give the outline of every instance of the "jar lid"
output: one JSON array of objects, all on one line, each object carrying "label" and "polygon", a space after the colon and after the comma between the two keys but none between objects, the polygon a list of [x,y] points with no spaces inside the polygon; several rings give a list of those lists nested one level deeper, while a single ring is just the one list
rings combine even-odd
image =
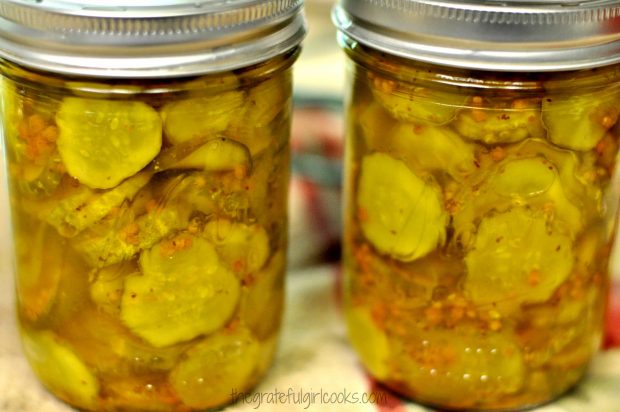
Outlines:
[{"label": "jar lid", "polygon": [[390,54],[437,64],[474,69],[508,71],[551,71],[581,69],[607,65],[620,61],[620,1],[615,0],[372,0],[339,0],[331,16],[341,33],[355,41]]},{"label": "jar lid", "polygon": [[0,57],[27,67],[60,73],[101,77],[174,77],[207,73],[234,69],[260,62],[292,49],[300,43],[306,32],[306,25],[302,10],[302,0],[32,0],[1,0],[0,5]]}]

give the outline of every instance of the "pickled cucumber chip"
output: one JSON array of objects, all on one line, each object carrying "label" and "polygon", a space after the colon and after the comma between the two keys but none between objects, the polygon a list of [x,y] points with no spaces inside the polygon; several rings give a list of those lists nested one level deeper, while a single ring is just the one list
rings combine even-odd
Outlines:
[{"label": "pickled cucumber chip", "polygon": [[548,132],[549,139],[556,145],[575,150],[585,151],[593,149],[597,143],[617,121],[620,114],[620,97],[610,94],[600,93],[587,95],[550,95],[543,100],[543,120]]},{"label": "pickled cucumber chip", "polygon": [[237,328],[232,331],[221,331],[207,338],[189,349],[171,372],[169,378],[170,383],[185,405],[191,408],[202,409],[212,408],[226,404],[231,401],[231,394],[236,391],[242,392],[255,382],[253,374],[258,360],[260,345],[247,329]]},{"label": "pickled cucumber chip", "polygon": [[396,119],[416,123],[444,124],[453,119],[457,110],[465,104],[467,96],[461,89],[458,93],[408,85],[402,83],[392,87],[389,81],[377,78],[371,84],[374,98]]},{"label": "pickled cucumber chip", "polygon": [[16,280],[16,287],[20,314],[27,320],[31,322],[37,321],[43,318],[49,313],[58,292],[63,266],[63,250],[66,246],[65,242],[58,235],[53,228],[44,223],[39,222],[28,231],[23,230],[16,230],[15,242],[17,275]]},{"label": "pickled cucumber chip", "polygon": [[139,269],[134,261],[127,261],[102,268],[91,273],[90,295],[91,299],[96,305],[99,310],[112,315],[118,315],[120,312],[121,300],[123,293],[125,277],[139,274]]},{"label": "pickled cucumber chip", "polygon": [[251,169],[251,163],[252,161],[250,153],[244,145],[233,140],[221,136],[220,138],[212,139],[178,162],[173,168],[186,169],[198,169],[211,172],[216,171],[224,171],[238,169],[248,173]]},{"label": "pickled cucumber chip", "polygon": [[400,158],[415,171],[444,171],[457,180],[461,179],[476,170],[476,161],[474,153],[474,146],[463,141],[458,135],[448,128],[427,125],[423,126],[401,123],[391,130],[391,133],[385,136],[379,150],[387,152]]},{"label": "pickled cucumber chip", "polygon": [[109,189],[115,186],[128,177],[133,175],[146,166],[159,152],[162,141],[161,133],[162,127],[160,118],[157,112],[145,103],[133,101],[123,101],[101,100],[72,97],[64,98],[55,120],[59,128],[58,149],[69,174],[91,188]]},{"label": "pickled cucumber chip", "polygon": [[213,246],[204,239],[188,235],[181,235],[177,237],[162,241],[149,250],[142,252],[139,260],[142,276],[129,276],[126,281],[121,303],[121,319],[134,333],[156,347],[162,347],[189,340],[201,335],[210,333],[222,327],[231,317],[236,307],[240,291],[239,279],[222,265]]},{"label": "pickled cucumber chip", "polygon": [[360,109],[353,121],[359,122],[358,123],[361,134],[368,149],[372,151],[387,151],[387,146],[390,141],[388,137],[392,135],[392,130],[394,126],[401,123],[394,120],[384,108],[379,104],[375,102],[371,102],[370,104]]},{"label": "pickled cucumber chip", "polygon": [[373,376],[379,380],[387,378],[390,372],[389,367],[390,353],[391,353],[387,336],[376,324],[368,310],[361,307],[348,307],[346,313],[346,317],[349,340],[359,356],[363,364]]},{"label": "pickled cucumber chip", "polygon": [[504,313],[510,313],[524,303],[543,302],[550,298],[557,287],[565,280],[572,270],[574,259],[571,238],[566,235],[554,232],[549,226],[545,217],[523,207],[515,207],[509,211],[485,217],[480,224],[472,249],[465,258],[467,273],[464,289],[477,305],[492,305]]},{"label": "pickled cucumber chip", "polygon": [[270,253],[269,239],[267,233],[263,227],[259,225],[248,225],[240,223],[234,223],[225,219],[218,219],[208,222],[204,229],[203,235],[215,248],[219,255],[231,270],[236,274],[241,275],[254,272],[263,267]]},{"label": "pickled cucumber chip", "polygon": [[16,181],[21,193],[31,198],[39,199],[52,195],[60,185],[64,174],[61,160],[58,153],[54,153],[41,165],[25,162],[18,167],[14,168]]},{"label": "pickled cucumber chip", "polygon": [[242,287],[242,291],[239,311],[238,315],[241,321],[246,324],[256,337],[261,340],[265,340],[276,333],[279,328],[283,311],[284,297],[285,255],[283,251],[278,251],[271,259],[268,265],[257,273],[248,281]]},{"label": "pickled cucumber chip", "polygon": [[492,102],[485,106],[471,108],[460,112],[453,123],[456,131],[464,137],[489,144],[502,143],[510,143],[519,141],[529,137],[543,137],[545,133],[542,123],[540,108],[540,102],[536,100],[517,100],[510,103],[506,102]]},{"label": "pickled cucumber chip", "polygon": [[175,101],[164,106],[161,113],[164,120],[164,129],[168,140],[173,144],[177,144],[198,138],[210,136],[214,137],[227,129],[231,121],[238,116],[246,98],[244,93],[240,91],[228,91],[216,95]]},{"label": "pickled cucumber chip", "polygon": [[395,357],[403,360],[398,366],[398,372],[394,377],[409,387],[414,393],[419,391],[422,400],[426,402],[440,404],[462,409],[475,408],[482,398],[487,402],[497,400],[507,394],[513,394],[519,391],[525,383],[525,369],[520,348],[515,342],[515,338],[507,334],[482,334],[477,330],[468,330],[462,327],[456,329],[442,330],[418,331],[405,342],[395,345],[396,349]]},{"label": "pickled cucumber chip", "polygon": [[32,331],[23,331],[22,340],[25,353],[31,366],[43,384],[47,387],[57,396],[67,402],[78,407],[91,410],[95,410],[99,388],[99,384],[96,378],[77,355],[58,337],[54,333],[47,331],[38,332]]},{"label": "pickled cucumber chip", "polygon": [[63,199],[55,203],[51,201],[51,209],[44,207],[40,213],[45,220],[56,228],[61,235],[68,237],[72,237],[102,219],[114,209],[118,207],[127,200],[131,200],[149,181],[151,177],[150,173],[144,172],[130,178],[115,188],[105,191],[94,191],[84,186],[71,189]]},{"label": "pickled cucumber chip", "polygon": [[461,206],[454,214],[453,223],[457,240],[465,247],[469,247],[471,243],[473,234],[476,229],[476,222],[491,211],[505,212],[514,206],[521,206],[525,205],[543,211],[549,218],[549,222],[555,230],[572,237],[576,236],[583,227],[583,214],[579,207],[571,201],[567,195],[561,173],[549,160],[542,156],[529,157],[529,152],[528,157],[510,156],[494,167],[488,169],[488,177],[474,188],[464,187],[462,193],[457,195],[458,201]]},{"label": "pickled cucumber chip", "polygon": [[357,202],[362,230],[367,239],[381,252],[403,261],[411,261],[427,254],[445,241],[447,218],[442,202],[440,192],[430,180],[426,181],[417,176],[402,162],[382,153],[377,153],[363,157],[358,187]]}]

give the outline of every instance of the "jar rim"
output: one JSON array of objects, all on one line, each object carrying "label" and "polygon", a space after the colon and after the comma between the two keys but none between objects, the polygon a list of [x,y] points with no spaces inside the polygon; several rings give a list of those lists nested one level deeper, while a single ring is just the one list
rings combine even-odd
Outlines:
[{"label": "jar rim", "polygon": [[0,58],[34,69],[69,75],[121,78],[161,78],[190,76],[232,70],[262,62],[297,47],[305,37],[306,27],[302,0],[243,0],[235,2],[223,0],[136,0],[129,2],[113,0],[7,0],[0,2]]},{"label": "jar rim", "polygon": [[396,56],[442,65],[472,69],[503,71],[565,71],[604,66],[620,62],[620,0],[504,0],[500,1],[482,0],[339,0],[332,13],[332,20],[341,33],[363,44]]}]

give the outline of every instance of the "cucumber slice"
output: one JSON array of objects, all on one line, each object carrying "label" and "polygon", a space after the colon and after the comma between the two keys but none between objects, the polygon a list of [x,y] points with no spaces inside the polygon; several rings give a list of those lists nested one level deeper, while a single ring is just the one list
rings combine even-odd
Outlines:
[{"label": "cucumber slice", "polygon": [[260,345],[247,329],[237,327],[231,331],[225,330],[212,335],[189,349],[171,372],[169,376],[169,380],[173,388],[186,406],[200,410],[217,407],[231,402],[231,395],[234,391],[243,392],[256,381],[253,375],[258,359]]},{"label": "cucumber slice", "polygon": [[382,153],[376,153],[363,157],[357,195],[357,206],[364,217],[360,222],[364,236],[380,251],[402,261],[412,261],[427,254],[445,242],[448,217],[443,207],[441,194],[432,180],[425,181],[416,175],[402,162]]},{"label": "cucumber slice", "polygon": [[416,123],[442,124],[446,123],[454,118],[457,110],[464,106],[468,96],[462,91],[454,93],[402,83],[398,83],[395,87],[385,87],[387,80],[376,78],[371,84],[373,96],[395,119]]},{"label": "cucumber slice", "polygon": [[548,132],[549,140],[559,146],[575,150],[586,151],[593,149],[598,142],[617,121],[620,114],[620,99],[616,95],[604,93],[585,95],[551,95],[543,100],[543,120]]},{"label": "cucumber slice", "polygon": [[145,103],[133,101],[123,101],[101,100],[72,97],[67,97],[63,101],[56,116],[56,121],[59,128],[58,149],[69,174],[91,188],[110,189],[125,179],[135,174],[147,165],[157,154],[161,147],[162,139],[161,135],[162,129],[161,119],[156,111]]},{"label": "cucumber slice", "polygon": [[545,131],[542,125],[540,102],[536,100],[513,102],[491,102],[488,107],[473,108],[461,111],[455,119],[454,124],[456,131],[464,137],[489,144],[517,142],[529,137],[545,137]]},{"label": "cucumber slice", "polygon": [[90,410],[95,410],[99,391],[99,382],[82,361],[60,338],[50,331],[39,332],[22,330],[22,342],[26,356],[31,366],[44,385],[50,389],[56,396],[72,405]]},{"label": "cucumber slice", "polygon": [[428,172],[433,171],[446,172],[455,179],[461,180],[476,171],[474,146],[465,142],[459,135],[447,128],[427,125],[423,126],[402,123],[393,128],[390,135],[386,135],[382,145],[383,150],[401,159],[415,171]]},{"label": "cucumber slice", "polygon": [[242,292],[238,316],[248,327],[259,340],[264,341],[276,334],[279,329],[284,307],[284,287],[286,263],[284,251],[278,251],[271,259],[266,267],[258,272],[247,282],[242,287]]},{"label": "cucumber slice", "polygon": [[198,138],[213,137],[226,130],[233,119],[238,116],[246,97],[242,91],[230,91],[215,95],[181,100],[170,103],[164,106],[161,113],[164,123],[164,129],[168,140],[174,145]]},{"label": "cucumber slice", "polygon": [[20,315],[30,322],[35,322],[45,317],[50,311],[58,293],[63,265],[63,250],[66,246],[66,241],[59,236],[53,228],[42,222],[37,222],[34,227],[30,226],[28,231],[24,228],[15,231],[16,267],[17,265],[16,288]]},{"label": "cucumber slice", "polygon": [[382,380],[388,377],[390,372],[389,366],[390,356],[391,352],[387,336],[384,331],[377,326],[368,310],[361,307],[348,307],[346,311],[346,320],[349,340],[359,356],[363,364],[376,379]]},{"label": "cucumber slice", "polygon": [[517,393],[525,383],[526,370],[520,348],[515,342],[515,338],[509,334],[483,334],[477,329],[470,330],[465,326],[447,330],[440,329],[416,332],[405,342],[395,344],[395,358],[401,360],[397,367],[398,372],[394,377],[396,382],[402,382],[424,402],[446,405],[458,409],[476,409],[481,399],[490,402],[502,399],[505,395]]},{"label": "cucumber slice", "polygon": [[116,316],[120,313],[121,301],[123,293],[125,277],[139,274],[139,269],[134,261],[129,261],[111,265],[95,271],[91,275],[90,295],[91,299],[96,305],[99,310],[108,314]]},{"label": "cucumber slice", "polygon": [[197,169],[209,172],[229,171],[238,169],[248,174],[251,170],[252,160],[249,150],[242,144],[234,140],[220,136],[219,138],[211,139],[179,161],[170,168],[179,169]]},{"label": "cucumber slice", "polygon": [[217,219],[206,224],[203,233],[204,237],[214,246],[219,255],[226,264],[228,268],[241,277],[245,274],[254,272],[262,268],[269,257],[270,251],[269,238],[264,228],[259,225],[249,225],[238,223],[234,223],[225,219]]},{"label": "cucumber slice", "polygon": [[231,317],[236,307],[240,291],[239,281],[232,272],[223,267],[213,246],[204,239],[188,235],[181,235],[175,238],[161,242],[152,248],[141,253],[139,263],[143,276],[131,276],[126,279],[121,306],[121,319],[128,328],[155,347],[163,347],[190,340],[198,336],[208,334],[222,327]]},{"label": "cucumber slice", "polygon": [[572,242],[570,237],[553,231],[549,226],[545,217],[523,207],[515,207],[508,211],[489,216],[483,219],[479,226],[472,249],[465,258],[467,273],[464,288],[466,292],[477,305],[492,306],[504,314],[508,314],[519,308],[522,303],[533,303],[547,301],[560,284],[565,281],[572,269],[574,258],[572,250]]}]

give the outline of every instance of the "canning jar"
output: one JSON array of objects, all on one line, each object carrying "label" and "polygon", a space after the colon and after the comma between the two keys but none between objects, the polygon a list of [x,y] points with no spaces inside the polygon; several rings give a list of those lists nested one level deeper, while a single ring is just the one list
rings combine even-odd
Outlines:
[{"label": "canning jar", "polygon": [[580,380],[600,343],[609,281],[609,258],[616,229],[619,194],[616,163],[620,133],[620,53],[620,2],[439,1],[408,0],[391,2],[341,0],[332,17],[339,28],[339,40],[349,58],[349,93],[346,105],[345,224],[344,238],[345,306],[349,337],[365,368],[380,382],[414,401],[449,410],[512,410],[541,404],[560,396]]},{"label": "canning jar", "polygon": [[2,75],[2,115],[15,250],[17,310],[24,352],[40,381],[57,397],[80,410],[180,411],[203,410],[225,405],[258,382],[273,358],[282,313],[287,223],[287,195],[291,101],[291,68],[306,28],[299,0],[226,2],[161,0],[149,2],[42,0],[8,0],[0,5],[0,71]]}]

